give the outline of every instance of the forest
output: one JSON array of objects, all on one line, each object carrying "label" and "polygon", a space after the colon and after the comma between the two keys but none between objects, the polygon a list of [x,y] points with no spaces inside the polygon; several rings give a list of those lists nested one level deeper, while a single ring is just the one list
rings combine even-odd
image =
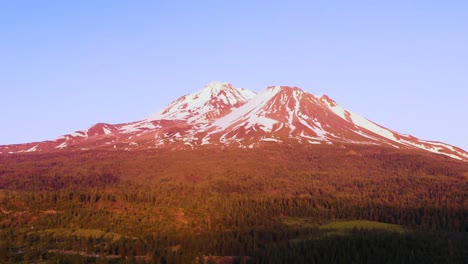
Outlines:
[{"label": "forest", "polygon": [[468,164],[443,156],[410,150],[340,144],[315,146],[266,144],[254,149],[225,148],[218,149],[125,151],[117,150],[84,150],[0,155],[0,263],[468,263]]}]

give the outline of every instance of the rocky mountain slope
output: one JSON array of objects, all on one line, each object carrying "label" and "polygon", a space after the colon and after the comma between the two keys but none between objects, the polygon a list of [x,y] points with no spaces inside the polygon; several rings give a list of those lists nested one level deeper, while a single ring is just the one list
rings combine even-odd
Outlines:
[{"label": "rocky mountain slope", "polygon": [[193,94],[183,96],[171,103],[159,112],[139,121],[121,124],[111,124],[99,123],[85,130],[62,136],[54,140],[14,145],[0,146],[0,154],[8,153],[89,149],[94,148],[111,148],[127,150],[138,149],[167,148],[171,149],[192,148],[203,146],[253,148],[268,142],[291,144],[295,143],[308,144],[357,144],[378,145],[402,149],[422,150],[451,157],[463,161],[468,161],[468,153],[462,149],[440,142],[422,140],[409,135],[404,135],[379,125],[359,115],[344,109],[326,95],[317,96],[295,87],[279,86],[272,86],[257,94],[247,89],[237,88],[227,83],[214,82],[209,84],[200,91]]}]

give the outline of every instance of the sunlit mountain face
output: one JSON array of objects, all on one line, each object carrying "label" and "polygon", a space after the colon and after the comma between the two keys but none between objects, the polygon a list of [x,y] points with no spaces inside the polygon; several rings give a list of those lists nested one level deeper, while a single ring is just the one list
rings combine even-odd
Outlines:
[{"label": "sunlit mountain face", "polygon": [[423,140],[410,135],[404,135],[379,125],[357,114],[343,108],[326,95],[314,95],[304,91],[297,87],[279,86],[269,87],[257,94],[247,89],[235,87],[228,83],[212,82],[196,93],[182,96],[160,111],[138,121],[121,124],[113,124],[99,123],[87,129],[69,134],[50,141],[0,146],[0,154],[15,153],[99,149],[131,150],[154,149],[193,149],[205,146],[220,147],[254,148],[266,144],[300,144],[313,145],[320,144],[337,145],[341,144],[374,145],[406,150],[419,150],[442,155],[468,162],[468,153],[460,148],[439,142]]}]

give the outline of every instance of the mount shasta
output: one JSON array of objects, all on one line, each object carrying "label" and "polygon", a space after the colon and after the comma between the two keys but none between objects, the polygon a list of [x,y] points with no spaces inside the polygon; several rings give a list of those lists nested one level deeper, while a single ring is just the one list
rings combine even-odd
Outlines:
[{"label": "mount shasta", "polygon": [[460,148],[439,142],[423,140],[388,129],[350,111],[344,109],[326,95],[317,96],[295,87],[279,86],[271,86],[257,94],[247,89],[237,88],[228,83],[212,82],[196,93],[180,97],[159,112],[153,114],[139,121],[121,124],[113,124],[99,123],[85,130],[62,136],[54,140],[21,144],[0,146],[0,154],[11,153],[56,151],[67,150],[79,150],[99,148],[112,148],[125,150],[163,148],[175,149],[194,148],[209,146],[252,148],[265,144],[356,144],[377,145],[401,149],[420,150],[445,155],[458,160],[468,161],[468,153]]}]

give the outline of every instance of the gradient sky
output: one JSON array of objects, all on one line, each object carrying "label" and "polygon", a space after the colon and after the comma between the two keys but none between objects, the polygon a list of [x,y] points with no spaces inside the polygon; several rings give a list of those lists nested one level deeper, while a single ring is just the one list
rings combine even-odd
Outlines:
[{"label": "gradient sky", "polygon": [[441,141],[468,149],[468,1],[197,1],[83,1],[18,0],[0,2],[0,86],[1,92],[0,145],[53,139],[58,136],[87,128],[98,122],[119,123],[139,120],[159,110],[180,96],[197,91],[214,79],[258,92],[271,85],[297,86],[314,94],[327,94],[343,107],[391,129],[425,139]]}]

